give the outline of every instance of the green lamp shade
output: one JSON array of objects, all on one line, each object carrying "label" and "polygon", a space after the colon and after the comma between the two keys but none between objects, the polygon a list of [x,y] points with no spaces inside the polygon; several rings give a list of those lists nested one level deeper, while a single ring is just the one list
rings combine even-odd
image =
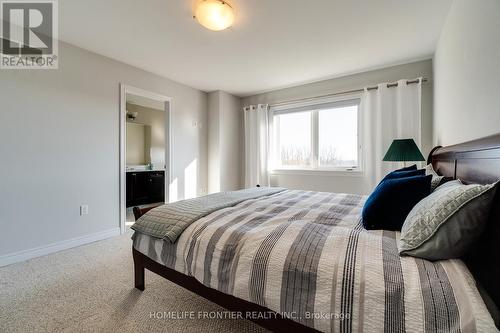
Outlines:
[{"label": "green lamp shade", "polygon": [[383,161],[395,161],[399,162],[410,161],[426,161],[413,139],[398,139],[393,141],[383,159]]}]

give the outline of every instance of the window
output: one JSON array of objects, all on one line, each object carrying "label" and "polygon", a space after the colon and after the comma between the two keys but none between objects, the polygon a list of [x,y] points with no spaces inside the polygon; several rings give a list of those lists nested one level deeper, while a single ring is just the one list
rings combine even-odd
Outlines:
[{"label": "window", "polygon": [[278,147],[279,151],[279,160],[281,165],[286,166],[306,166],[310,167],[312,162],[311,117],[310,112],[300,112],[281,115],[275,118],[276,130],[276,136],[279,143]]},{"label": "window", "polygon": [[336,170],[358,170],[360,163],[360,149],[358,137],[359,119],[358,113],[359,105],[359,99],[346,100],[295,107],[285,107],[273,109],[274,113],[273,123],[274,139],[274,159],[275,169]]}]

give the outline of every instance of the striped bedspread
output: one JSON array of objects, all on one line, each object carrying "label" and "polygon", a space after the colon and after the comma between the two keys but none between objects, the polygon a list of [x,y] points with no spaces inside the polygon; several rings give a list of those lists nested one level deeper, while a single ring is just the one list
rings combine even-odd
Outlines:
[{"label": "striped bedspread", "polygon": [[234,191],[220,192],[200,197],[178,201],[173,203],[162,205],[151,210],[145,214],[135,223],[130,227],[134,230],[160,239],[164,239],[174,243],[184,231],[190,225],[199,219],[221,209],[234,206],[242,202],[250,199],[254,199],[284,191],[284,188],[274,187],[256,187]]},{"label": "striped bedspread", "polygon": [[138,233],[134,234],[134,247],[158,262],[185,274],[193,276],[204,285],[266,307],[310,327],[327,332],[496,332],[493,322],[475,286],[474,280],[461,260],[451,260],[432,262],[411,257],[400,257],[397,250],[398,232],[365,230],[360,223],[360,213],[365,197],[354,195],[288,190],[264,198],[248,200],[237,205],[219,210],[198,220],[185,230],[175,244]]}]

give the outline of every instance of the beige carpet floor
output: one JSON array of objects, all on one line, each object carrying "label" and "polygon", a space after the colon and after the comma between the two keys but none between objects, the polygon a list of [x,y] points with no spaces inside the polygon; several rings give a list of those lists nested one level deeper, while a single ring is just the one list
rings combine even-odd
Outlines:
[{"label": "beige carpet floor", "polygon": [[224,309],[176,285],[153,273],[146,271],[146,290],[141,292],[133,288],[133,271],[130,234],[120,236],[16,264],[0,268],[0,332],[184,332],[265,332],[262,328],[246,320],[228,319],[170,319],[159,316],[151,318],[151,313],[165,313],[181,316],[183,311],[224,311]]}]

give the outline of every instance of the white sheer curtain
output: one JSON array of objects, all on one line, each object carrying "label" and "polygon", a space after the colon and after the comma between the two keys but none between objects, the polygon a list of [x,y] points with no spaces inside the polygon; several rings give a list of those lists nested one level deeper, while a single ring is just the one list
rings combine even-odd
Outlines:
[{"label": "white sheer curtain", "polygon": [[383,162],[382,160],[387,150],[394,139],[413,138],[419,148],[421,147],[421,79],[416,84],[406,84],[407,79],[397,81],[397,87],[387,87],[387,83],[378,84],[378,89],[369,90],[365,89],[361,104],[363,124],[363,134],[364,165],[367,181],[367,191],[371,191],[386,173],[403,165],[393,162]]},{"label": "white sheer curtain", "polygon": [[245,139],[245,187],[266,186],[270,185],[269,167],[271,132],[271,125],[272,119],[269,108],[267,104],[259,104],[244,107]]}]

